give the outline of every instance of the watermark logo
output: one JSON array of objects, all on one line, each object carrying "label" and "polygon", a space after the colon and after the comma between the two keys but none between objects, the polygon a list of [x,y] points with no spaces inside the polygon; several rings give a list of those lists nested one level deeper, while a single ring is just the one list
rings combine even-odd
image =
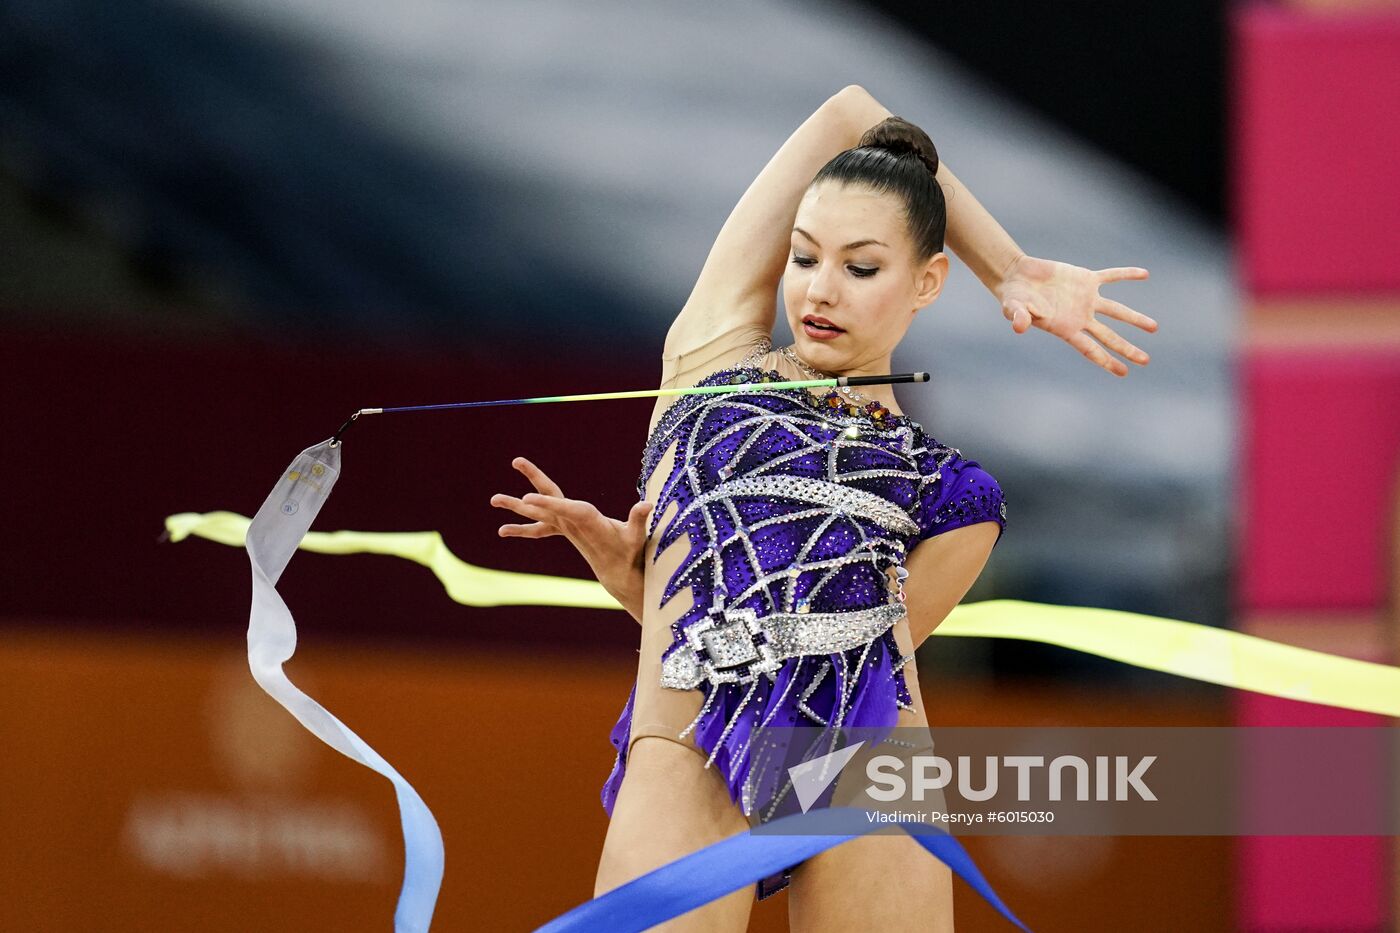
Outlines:
[{"label": "watermark logo", "polygon": [[798,796],[801,811],[805,814],[840,775],[846,766],[864,744],[863,740],[839,750],[792,767],[788,769],[794,793]]}]

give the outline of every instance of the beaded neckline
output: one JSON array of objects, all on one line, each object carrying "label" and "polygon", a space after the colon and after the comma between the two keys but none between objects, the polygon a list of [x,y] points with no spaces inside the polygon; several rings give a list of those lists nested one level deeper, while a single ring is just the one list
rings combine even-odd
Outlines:
[{"label": "beaded neckline", "polygon": [[[813,409],[827,414],[850,418],[861,418],[879,427],[903,424],[916,425],[915,420],[906,415],[893,413],[881,407],[885,414],[877,418],[867,409],[852,404],[833,391],[821,396],[801,388],[761,390],[801,399]],[[715,385],[727,382],[731,384],[783,382],[790,381],[775,369],[764,370],[756,366],[738,365],[716,371],[697,383],[694,387]],[[683,416],[682,412],[706,400],[714,400],[716,396],[692,395],[682,397],[663,413],[646,441],[649,448],[663,426]],[[757,374],[757,378],[748,378],[744,374]],[[837,400],[833,405],[830,399]]]},{"label": "beaded neckline", "polygon": [[[752,391],[763,391],[798,399],[817,412],[850,420],[858,419],[883,434],[904,426],[935,446],[942,446],[926,434],[918,421],[906,415],[890,412],[882,406],[878,406],[883,413],[877,417],[872,410],[853,405],[834,391],[820,397],[803,388],[767,389],[756,388]],[[654,459],[659,459],[655,446],[658,439],[673,430],[677,423],[693,411],[698,405],[724,397],[712,395],[687,395],[681,397],[664,412],[650,433],[643,448],[642,473],[638,483],[639,490],[644,490],[645,483],[655,465]],[[728,382],[732,384],[780,382],[791,381],[774,368],[766,370],[752,365],[736,365],[716,371],[697,383],[695,387],[714,385]]]},{"label": "beaded neckline", "polygon": [[[876,427],[881,428],[911,421],[908,416],[891,412],[888,408],[873,400],[864,405],[857,404],[833,389],[819,396],[806,389],[794,388],[768,390],[776,392],[799,394],[813,407],[829,414],[838,414],[845,417],[860,417],[873,423]],[[729,370],[721,370],[716,376],[729,371],[728,381],[732,384],[741,384],[745,382],[763,383],[791,381],[775,369],[764,370],[751,366],[736,366]],[[741,374],[746,372],[759,373],[758,379],[747,378]]]}]

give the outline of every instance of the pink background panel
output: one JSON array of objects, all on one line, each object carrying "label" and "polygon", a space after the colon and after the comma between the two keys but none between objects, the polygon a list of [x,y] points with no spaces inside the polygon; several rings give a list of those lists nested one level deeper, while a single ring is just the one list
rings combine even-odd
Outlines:
[{"label": "pink background panel", "polygon": [[1321,14],[1254,4],[1238,9],[1232,17],[1232,206],[1243,284],[1254,297],[1338,292],[1360,294],[1400,290],[1400,10]]},{"label": "pink background panel", "polygon": [[1367,351],[1354,349],[1253,349],[1243,354],[1241,366],[1244,444],[1236,487],[1243,498],[1237,609],[1246,613],[1278,609],[1374,609],[1384,604],[1386,542],[1400,455],[1400,346]]},{"label": "pink background panel", "polygon": [[[1389,837],[1277,836],[1244,836],[1237,839],[1235,848],[1238,914],[1241,929],[1257,933],[1311,930],[1343,931],[1377,931],[1383,929],[1389,913]],[[1384,726],[1390,723],[1384,717],[1240,691],[1235,695],[1236,721],[1242,725],[1269,726]],[[1242,775],[1242,780],[1263,779],[1258,775]]]}]

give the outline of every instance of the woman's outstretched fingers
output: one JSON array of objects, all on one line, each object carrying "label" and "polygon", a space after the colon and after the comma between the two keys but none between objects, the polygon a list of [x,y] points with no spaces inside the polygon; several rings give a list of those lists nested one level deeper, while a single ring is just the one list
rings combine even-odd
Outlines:
[{"label": "woman's outstretched fingers", "polygon": [[1141,267],[1111,267],[1094,271],[1096,276],[1103,282],[1107,282],[1131,279],[1136,280],[1144,280],[1149,278],[1149,271]]},{"label": "woman's outstretched fingers", "polygon": [[497,530],[500,537],[515,537],[538,538],[547,537],[561,532],[549,511],[538,506],[529,504],[515,497],[502,494],[492,495],[490,502],[493,507],[508,509],[527,518],[536,519],[530,524],[504,524]]},{"label": "woman's outstretched fingers", "polygon": [[1128,371],[1125,365],[1109,355],[1099,343],[1092,338],[1087,330],[1081,330],[1067,340],[1091,361],[1115,375],[1120,376],[1126,376]]},{"label": "woman's outstretched fingers", "polygon": [[1106,325],[1096,320],[1090,324],[1088,329],[1091,335],[1109,349],[1140,365],[1146,365],[1150,358],[1147,353],[1129,342]]},{"label": "woman's outstretched fingers", "polygon": [[550,479],[546,474],[530,461],[523,457],[516,457],[512,462],[512,466],[524,475],[531,483],[539,493],[563,498],[563,493],[559,486]]},{"label": "woman's outstretched fingers", "polygon": [[502,537],[520,537],[536,539],[560,534],[557,528],[542,522],[535,522],[530,524],[510,524],[502,525],[498,530],[498,535]]},{"label": "woman's outstretched fingers", "polygon": [[1150,332],[1155,332],[1158,326],[1155,320],[1119,302],[1100,296],[1095,310],[1106,315],[1139,327]]}]

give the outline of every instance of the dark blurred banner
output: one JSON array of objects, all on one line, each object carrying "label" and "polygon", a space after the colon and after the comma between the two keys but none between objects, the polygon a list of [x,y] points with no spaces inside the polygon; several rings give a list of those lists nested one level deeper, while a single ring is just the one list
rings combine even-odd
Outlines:
[{"label": "dark blurred banner", "polygon": [[[269,473],[362,407],[655,386],[662,339],[735,202],[792,131],[842,85],[860,83],[893,111],[927,125],[943,157],[1028,252],[1098,268],[1131,264],[1151,268],[1153,281],[1115,287],[1111,295],[1163,321],[1150,368],[1113,380],[1044,332],[1011,335],[997,303],[961,262],[896,354],[894,369],[932,371],[933,382],[900,398],[934,436],[980,460],[1008,490],[1008,536],[973,593],[1122,608],[1225,626],[1236,440],[1229,351],[1237,303],[1221,232],[1141,174],[987,83],[903,18],[878,15],[870,5],[757,3],[695,11],[685,4],[533,5],[215,0],[135,0],[112,7],[74,0],[0,0],[0,170],[25,199],[123,252],[135,268],[198,301],[137,304],[62,247],[47,248],[48,225],[3,217],[14,247],[0,252],[1,339],[12,377],[34,401],[9,434],[26,459],[90,466],[76,499],[50,472],[12,463],[26,496],[13,523],[22,582],[0,610],[122,617],[146,626],[182,616],[177,606],[234,625],[240,560],[197,543],[150,551],[135,544],[172,511],[250,510]],[[530,454],[570,492],[619,515],[630,505],[648,406],[601,403],[582,410],[427,415],[358,429],[347,454],[345,489],[317,529],[441,530],[462,558],[492,566],[583,573],[561,542],[499,542],[485,497],[516,481],[509,458]],[[357,573],[368,558],[288,580],[352,604],[343,632],[391,637],[422,631],[455,638],[462,619],[409,567]],[[949,645],[952,668],[1079,671],[1104,679],[1138,674],[1033,644]],[[40,564],[77,527],[91,528],[87,566]],[[987,21],[981,41],[1005,59],[1025,40]],[[472,616],[472,632],[513,626],[505,610]],[[56,523],[53,502],[83,507]],[[123,569],[103,548],[125,548]],[[199,462],[169,477],[169,462]]]}]

